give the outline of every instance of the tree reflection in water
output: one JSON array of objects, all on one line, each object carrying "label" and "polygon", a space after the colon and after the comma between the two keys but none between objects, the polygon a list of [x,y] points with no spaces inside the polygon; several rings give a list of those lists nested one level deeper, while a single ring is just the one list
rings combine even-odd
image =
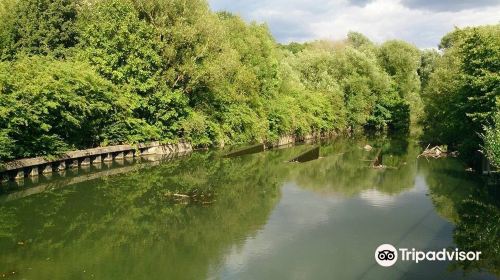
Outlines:
[{"label": "tree reflection in water", "polygon": [[[456,264],[467,271],[480,268],[499,274],[499,217],[498,198],[492,190],[478,187],[478,178],[464,172],[458,161],[451,159],[435,161],[415,160],[420,150],[413,140],[378,138],[339,139],[321,144],[320,159],[299,164],[287,163],[289,159],[310,149],[310,144],[234,158],[222,158],[223,152],[214,151],[195,153],[187,158],[164,163],[155,167],[139,169],[122,175],[106,177],[73,185],[0,204],[0,273],[14,271],[24,279],[76,279],[93,277],[97,279],[164,279],[166,274],[172,279],[202,279],[223,264],[227,251],[243,246],[246,239],[256,235],[265,224],[280,198],[280,189],[284,183],[292,181],[305,189],[324,194],[351,197],[372,190],[387,196],[399,194],[414,187],[417,174],[423,173],[430,188],[430,196],[438,213],[457,224],[454,240],[461,249],[483,251],[481,262]],[[208,204],[172,200],[171,194],[194,192],[209,195],[215,202]],[[370,165],[379,150],[382,163],[387,168],[375,169]],[[362,147],[368,143],[375,148],[366,152]]]},{"label": "tree reflection in water", "polygon": [[486,184],[487,178],[459,171],[465,169],[457,159],[446,159],[422,164],[422,168],[426,174],[426,179],[429,186],[431,197],[438,213],[456,224],[453,237],[458,248],[465,251],[481,251],[482,253],[479,261],[468,261],[458,262],[453,265],[454,269],[462,268],[465,272],[476,271],[488,271],[500,276],[500,191],[499,186],[493,186]]},{"label": "tree reflection in water", "polygon": [[[166,163],[158,167],[82,183],[52,192],[46,192],[0,206],[0,212],[3,219],[0,223],[0,246],[2,253],[0,272],[15,271],[21,276],[32,279],[78,279],[91,272],[96,279],[164,279],[166,274],[173,279],[200,279],[205,277],[210,266],[222,261],[225,250],[257,231],[266,221],[271,210],[279,199],[279,181],[274,171],[265,167],[282,162],[286,157],[281,158],[279,154],[265,154],[237,159],[220,159],[219,155],[211,152],[193,154],[190,158]],[[176,204],[165,196],[165,192],[185,192],[192,189],[216,192],[216,202],[208,206],[196,204]]]}]

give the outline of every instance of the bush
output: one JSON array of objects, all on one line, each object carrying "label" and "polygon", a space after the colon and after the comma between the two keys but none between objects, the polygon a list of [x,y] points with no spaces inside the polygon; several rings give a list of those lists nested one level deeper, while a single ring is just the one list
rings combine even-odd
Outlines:
[{"label": "bush", "polygon": [[[86,63],[71,61],[61,61],[48,57],[33,56],[35,57],[24,57],[14,62],[6,62],[0,63],[0,119],[1,141],[11,147],[11,156],[18,157],[27,157],[54,154],[70,149],[91,147],[97,145],[106,140],[104,136],[106,129],[118,118],[117,116],[127,111],[124,103],[120,104],[118,91],[114,85],[102,78]],[[4,158],[10,156],[2,152]]]},{"label": "bush", "polygon": [[500,168],[500,112],[497,111],[495,119],[494,125],[485,127],[485,132],[482,137],[484,142],[484,150],[487,156],[493,165]]}]

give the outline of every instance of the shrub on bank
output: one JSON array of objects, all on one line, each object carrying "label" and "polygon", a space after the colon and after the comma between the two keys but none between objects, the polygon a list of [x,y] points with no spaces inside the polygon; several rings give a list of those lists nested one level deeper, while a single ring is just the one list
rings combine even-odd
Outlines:
[{"label": "shrub on bank", "polygon": [[[21,58],[12,62],[0,62],[0,124],[2,147],[2,157],[13,158],[56,154],[66,150],[98,146],[104,142],[114,142],[116,135],[110,135],[110,128],[130,121],[131,115],[127,107],[129,102],[127,94],[120,93],[117,87],[101,77],[87,63],[76,61],[61,61],[51,57],[37,56]],[[144,138],[148,138],[144,128],[140,127],[138,131],[132,132]],[[131,131],[127,131],[127,139],[120,140],[129,140]],[[152,133],[151,138],[158,137]]]}]

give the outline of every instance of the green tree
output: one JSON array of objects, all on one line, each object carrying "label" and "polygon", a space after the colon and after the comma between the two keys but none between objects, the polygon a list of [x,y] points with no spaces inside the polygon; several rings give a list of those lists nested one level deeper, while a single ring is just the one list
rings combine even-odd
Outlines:
[{"label": "green tree", "polygon": [[435,69],[440,56],[439,52],[433,49],[426,49],[428,50],[423,50],[421,53],[421,61],[420,66],[418,70],[418,74],[420,78],[421,90],[423,91],[426,87],[429,81],[430,77],[430,76],[434,71]]},{"label": "green tree", "polygon": [[[155,135],[163,141],[172,141],[182,136],[181,121],[188,115],[188,98],[179,90],[172,91],[163,78],[167,70],[162,54],[165,44],[158,35],[154,27],[141,18],[141,14],[132,1],[124,0],[106,0],[93,3],[82,10],[78,23],[80,38],[78,57],[89,62],[103,77],[111,81],[120,88],[124,94],[130,93],[130,100],[129,105],[135,117],[133,120],[142,120],[151,128],[147,134]],[[120,129],[131,129],[130,126],[137,127],[143,125],[135,122],[114,131],[123,141],[128,137],[121,134]],[[139,136],[135,141],[141,140]]]},{"label": "green tree", "polygon": [[435,71],[431,74],[429,82],[424,92],[425,107],[427,117],[424,123],[427,138],[431,141],[445,143],[461,150],[466,156],[470,156],[474,151],[478,149],[482,142],[480,135],[484,133],[483,128],[492,124],[494,115],[497,110],[495,103],[497,98],[500,94],[500,48],[500,25],[458,29],[444,37],[441,46],[445,47],[443,57],[439,59]]},{"label": "green tree", "polygon": [[373,42],[367,37],[361,33],[357,32],[350,31],[347,35],[347,40],[348,44],[357,49],[359,49],[365,47],[374,46]]},{"label": "green tree", "polygon": [[2,159],[12,157],[26,157],[55,154],[70,149],[83,148],[96,146],[107,140],[104,136],[106,129],[110,126],[118,124],[122,118],[117,116],[126,110],[126,100],[119,100],[115,87],[92,70],[88,64],[70,61],[62,62],[49,57],[34,56],[21,58],[14,62],[0,62],[0,141],[8,146],[11,154],[5,151],[2,152]]},{"label": "green tree", "polygon": [[293,53],[294,54],[296,54],[305,49],[307,44],[303,44],[295,42],[291,42],[291,43],[283,45],[280,45],[281,48],[285,50],[287,50]]},{"label": "green tree", "polygon": [[480,131],[482,125],[488,122],[492,122],[496,109],[496,100],[500,95],[500,24],[495,26],[488,26],[481,28],[472,28],[465,31],[462,42],[457,45],[461,60],[461,69],[463,74],[464,84],[461,90],[469,102],[465,104],[465,113],[473,122],[475,131]]},{"label": "green tree", "polygon": [[[344,41],[322,41],[281,45],[276,42],[265,24],[246,23],[239,17],[227,12],[212,13],[206,0],[3,0],[0,4],[0,59],[4,68],[15,67],[24,73],[2,73],[3,80],[0,137],[2,158],[51,153],[67,149],[155,140],[169,142],[184,139],[203,146],[251,142],[274,141],[285,135],[323,134],[361,128],[407,130],[410,123],[416,123],[422,115],[420,83],[423,87],[428,115],[441,118],[441,124],[428,117],[425,123],[428,133],[447,143],[477,145],[479,135],[458,143],[461,134],[470,129],[478,133],[493,120],[492,110],[498,89],[498,27],[456,30],[443,38],[443,57],[434,51],[421,52],[412,45],[401,41],[389,41],[378,46],[361,33],[350,32]],[[82,111],[73,108],[76,99],[99,92],[98,99],[84,102]],[[105,116],[94,102],[108,102],[114,111]],[[39,126],[33,134],[24,131],[26,123],[34,123]],[[46,97],[48,104],[42,104],[32,99],[34,95]],[[63,119],[59,124],[49,118],[46,112]],[[51,108],[55,91],[60,105]],[[92,139],[80,137],[87,133],[93,133]],[[30,104],[22,108],[22,100],[29,100]],[[448,109],[440,110],[441,104],[448,104]],[[26,69],[31,60],[34,65],[33,69]],[[83,85],[86,80],[92,80],[91,86]],[[28,141],[38,141],[36,145],[29,146]],[[20,110],[17,118],[12,108]],[[37,112],[30,116],[29,109]],[[95,125],[95,132],[88,125]],[[77,111],[81,116],[72,116]]]},{"label": "green tree", "polygon": [[361,51],[346,45],[332,42],[318,42],[312,44],[298,55],[293,64],[300,77],[301,81],[309,91],[327,94],[334,112],[334,118],[338,124],[333,127],[344,129],[348,126],[355,129],[368,125],[381,128],[387,127],[394,119],[391,112],[394,101],[398,101],[402,98],[394,94],[391,79],[379,65],[374,55],[367,50]]},{"label": "green tree", "polygon": [[162,66],[160,56],[161,42],[155,39],[154,30],[147,24],[139,19],[139,15],[130,1],[124,0],[103,0],[87,6],[81,12],[78,23],[79,31],[79,49],[78,56],[82,59],[89,61],[103,77],[122,87],[127,91],[142,95],[152,94],[157,89]]},{"label": "green tree", "polygon": [[75,22],[77,15],[77,6],[80,0],[32,0],[14,1],[6,0],[6,4],[2,4],[4,12],[0,7],[0,14],[3,22],[0,25],[0,60],[11,59],[20,54],[36,54],[45,55],[50,54],[59,57],[63,57],[68,48],[74,47],[77,41]]},{"label": "green tree", "polygon": [[391,76],[394,81],[394,86],[401,98],[405,100],[410,107],[410,122],[415,125],[423,116],[423,104],[420,95],[420,79],[417,72],[420,66],[420,51],[414,46],[403,41],[396,40],[392,40],[384,43],[380,46],[378,55],[380,63],[387,73]]}]

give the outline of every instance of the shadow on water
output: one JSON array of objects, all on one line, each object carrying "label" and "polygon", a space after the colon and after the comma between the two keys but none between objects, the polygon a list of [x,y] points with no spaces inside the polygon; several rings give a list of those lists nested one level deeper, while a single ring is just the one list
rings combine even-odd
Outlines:
[{"label": "shadow on water", "polygon": [[430,196],[435,207],[439,214],[456,224],[453,234],[453,239],[460,249],[466,251],[482,251],[480,261],[465,261],[453,263],[452,268],[463,270],[465,273],[487,271],[500,276],[500,189],[498,185],[494,186],[486,183],[487,177],[459,171],[464,169],[463,163],[455,159],[422,162],[420,168],[426,175],[426,180],[429,186]]},{"label": "shadow on water", "polygon": [[311,161],[319,159],[320,147],[316,147],[312,149],[290,160],[289,162],[295,162],[302,163]]},{"label": "shadow on water", "polygon": [[235,151],[230,152],[227,154],[223,156],[226,158],[230,158],[253,154],[263,152],[265,149],[265,145],[263,144],[257,144],[252,146],[239,149]]},{"label": "shadow on water", "polygon": [[[341,194],[347,196],[358,195],[364,191],[373,189],[386,194],[397,194],[413,187],[417,168],[416,158],[420,150],[416,145],[400,144],[400,140],[382,139],[367,139],[363,138],[358,140],[346,139],[337,139],[331,143],[324,143],[321,147],[321,155],[325,160],[307,162],[302,165],[291,165],[289,178],[305,188],[323,193]],[[372,164],[374,160],[380,161],[381,165],[390,166],[399,166],[399,169],[389,168],[373,168]],[[362,148],[369,143],[375,147],[369,151]],[[408,149],[404,152],[402,148]]]}]

